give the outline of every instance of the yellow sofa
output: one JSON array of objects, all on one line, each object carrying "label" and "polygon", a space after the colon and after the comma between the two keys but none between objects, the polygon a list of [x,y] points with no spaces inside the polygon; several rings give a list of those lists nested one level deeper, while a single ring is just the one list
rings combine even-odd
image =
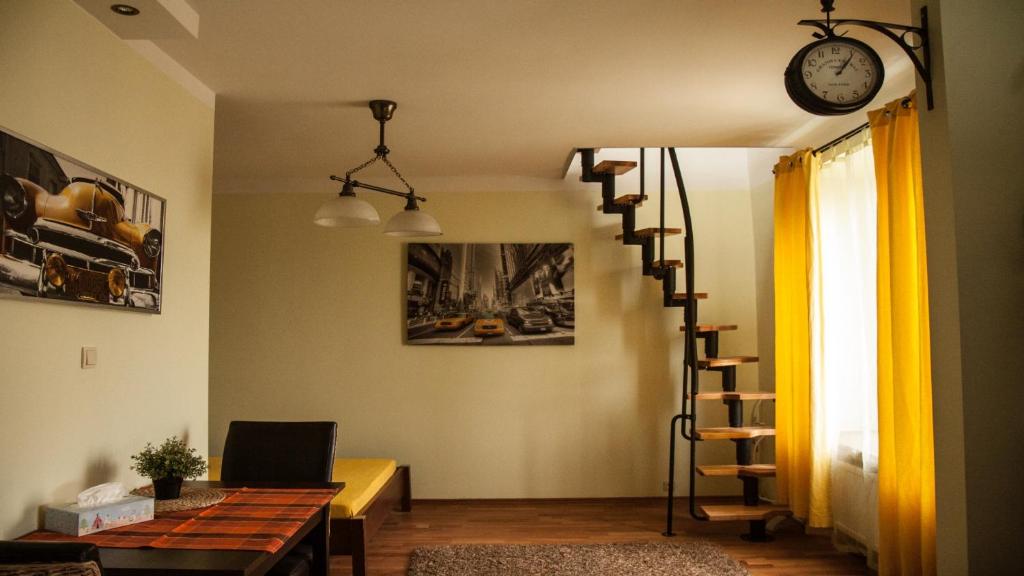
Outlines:
[{"label": "yellow sofa", "polygon": [[[331,518],[352,518],[362,510],[396,473],[397,461],[388,459],[347,459],[337,458],[334,462],[332,481],[345,483],[345,488],[331,501]],[[213,456],[209,458],[208,476],[210,480],[220,480],[221,457]]]}]

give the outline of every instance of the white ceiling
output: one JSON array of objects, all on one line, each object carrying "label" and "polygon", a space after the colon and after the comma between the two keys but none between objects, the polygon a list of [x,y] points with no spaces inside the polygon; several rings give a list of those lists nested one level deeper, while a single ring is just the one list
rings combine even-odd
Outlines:
[{"label": "white ceiling", "polygon": [[[558,179],[573,147],[700,146],[789,146],[806,144],[815,118],[790,103],[783,86],[782,72],[793,53],[811,40],[812,28],[795,25],[797,20],[820,17],[818,0],[516,0],[350,1],[328,0],[188,0],[200,17],[199,37],[153,39],[158,46],[216,92],[216,179],[219,192],[237,182],[319,178],[348,169],[371,156],[378,130],[365,103],[374,97],[396,100],[399,106],[387,132],[393,161],[409,178],[478,177]],[[905,94],[914,84],[908,61],[894,44],[874,32],[855,28],[850,34],[868,42],[881,54],[891,72],[877,104]],[[838,0],[835,16],[910,23],[909,0]],[[845,124],[863,122],[861,113]]]}]

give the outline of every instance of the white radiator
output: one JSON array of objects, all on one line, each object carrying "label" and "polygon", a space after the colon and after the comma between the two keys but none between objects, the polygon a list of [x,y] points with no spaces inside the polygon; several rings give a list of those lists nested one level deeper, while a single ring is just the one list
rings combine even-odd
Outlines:
[{"label": "white radiator", "polygon": [[861,467],[836,458],[832,465],[832,507],[834,527],[845,535],[855,540],[871,552],[877,552],[878,528],[878,480],[877,471],[864,472]]}]

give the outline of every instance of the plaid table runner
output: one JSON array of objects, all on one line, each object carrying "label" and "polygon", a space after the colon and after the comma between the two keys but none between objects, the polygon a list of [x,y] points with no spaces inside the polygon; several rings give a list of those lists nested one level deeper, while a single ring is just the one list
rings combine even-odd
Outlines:
[{"label": "plaid table runner", "polygon": [[78,537],[42,530],[26,534],[21,540],[90,542],[100,547],[125,548],[140,548],[145,547],[179,549],[250,550],[273,553],[280,549],[289,538],[294,535],[306,520],[321,510],[337,493],[333,489],[269,489],[243,488],[239,489],[221,489],[230,494],[221,502],[206,509],[159,514],[154,520],[117,528],[94,534]]}]

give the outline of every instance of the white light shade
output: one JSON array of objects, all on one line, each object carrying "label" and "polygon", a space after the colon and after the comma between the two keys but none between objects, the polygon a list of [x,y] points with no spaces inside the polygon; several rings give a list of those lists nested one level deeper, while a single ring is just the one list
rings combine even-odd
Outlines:
[{"label": "white light shade", "polygon": [[332,227],[363,227],[376,225],[380,223],[380,218],[374,207],[367,202],[351,195],[340,195],[334,197],[323,204],[317,211],[314,217],[314,223],[321,226]]},{"label": "white light shade", "polygon": [[388,222],[384,231],[385,235],[396,237],[438,236],[442,234],[440,226],[435,218],[420,210],[404,210],[395,214]]}]

